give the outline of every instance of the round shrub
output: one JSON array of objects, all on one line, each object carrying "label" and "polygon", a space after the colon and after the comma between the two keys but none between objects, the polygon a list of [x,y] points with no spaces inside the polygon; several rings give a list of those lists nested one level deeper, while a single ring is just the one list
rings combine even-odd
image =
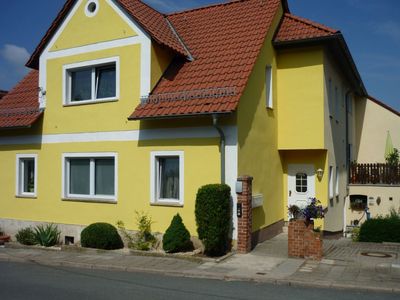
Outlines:
[{"label": "round shrub", "polygon": [[173,217],[170,225],[166,231],[163,237],[163,247],[164,251],[171,253],[182,252],[193,250],[193,245],[190,239],[190,234],[183,223],[181,216],[178,214]]},{"label": "round shrub", "polygon": [[113,225],[106,223],[93,223],[84,229],[81,234],[81,244],[83,247],[100,249],[111,250],[116,249],[120,249],[124,247],[122,240],[117,230]]},{"label": "round shrub", "polygon": [[198,236],[204,245],[206,254],[212,256],[217,256],[225,254],[229,247],[229,233],[231,229],[231,200],[230,187],[225,184],[211,184],[201,187],[197,192],[195,208],[195,215],[196,219]]},{"label": "round shrub", "polygon": [[18,242],[24,245],[33,245],[37,244],[37,242],[35,238],[35,234],[32,228],[30,227],[29,227],[18,230],[16,237],[16,238]]}]

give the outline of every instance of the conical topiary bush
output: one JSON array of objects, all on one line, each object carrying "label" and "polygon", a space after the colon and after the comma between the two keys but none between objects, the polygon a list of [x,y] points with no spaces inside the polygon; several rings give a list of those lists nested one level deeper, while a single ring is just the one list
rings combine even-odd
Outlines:
[{"label": "conical topiary bush", "polygon": [[193,245],[190,239],[190,234],[183,223],[181,216],[178,214],[174,216],[172,220],[170,225],[166,231],[163,237],[163,248],[165,252],[172,253],[189,251],[193,250]]}]

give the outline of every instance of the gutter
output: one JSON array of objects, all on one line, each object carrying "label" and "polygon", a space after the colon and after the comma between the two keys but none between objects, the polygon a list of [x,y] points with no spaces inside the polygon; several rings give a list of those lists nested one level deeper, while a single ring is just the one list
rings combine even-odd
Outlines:
[{"label": "gutter", "polygon": [[212,115],[213,125],[213,126],[218,132],[220,136],[220,150],[221,170],[221,183],[224,184],[225,182],[225,148],[226,142],[225,135],[222,129],[218,124],[218,115],[214,114]]}]

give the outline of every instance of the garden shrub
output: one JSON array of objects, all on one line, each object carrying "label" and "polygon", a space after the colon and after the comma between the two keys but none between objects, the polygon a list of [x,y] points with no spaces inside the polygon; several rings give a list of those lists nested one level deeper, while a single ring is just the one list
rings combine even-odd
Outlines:
[{"label": "garden shrub", "polygon": [[368,220],[363,223],[360,228],[359,237],[359,241],[364,242],[400,242],[400,216],[395,212],[391,211],[391,213],[385,217],[380,217]]},{"label": "garden shrub", "polygon": [[181,216],[178,214],[174,216],[172,220],[170,225],[166,231],[163,237],[163,247],[164,251],[171,253],[182,252],[193,250],[193,245],[190,239],[190,234],[189,232],[183,223]]},{"label": "garden shrub", "polygon": [[198,236],[204,245],[206,254],[212,256],[217,256],[225,254],[229,247],[229,234],[231,227],[231,200],[230,187],[225,184],[211,184],[201,187],[197,192],[195,208],[195,215],[196,219]]},{"label": "garden shrub", "polygon": [[34,228],[34,234],[35,240],[38,244],[42,246],[49,247],[53,246],[59,243],[60,235],[61,232],[55,224],[47,224],[45,225],[39,225]]},{"label": "garden shrub", "polygon": [[120,249],[124,246],[121,238],[117,230],[113,225],[106,223],[93,223],[84,229],[81,234],[81,245],[84,247],[100,249],[109,250]]},{"label": "garden shrub", "polygon": [[25,245],[33,245],[37,244],[37,242],[35,238],[35,234],[34,230],[30,227],[28,227],[18,230],[17,235],[16,233],[16,238],[19,243]]}]

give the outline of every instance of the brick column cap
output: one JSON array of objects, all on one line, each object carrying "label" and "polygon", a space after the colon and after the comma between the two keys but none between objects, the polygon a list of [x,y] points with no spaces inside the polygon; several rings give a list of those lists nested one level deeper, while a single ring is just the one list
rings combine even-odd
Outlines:
[{"label": "brick column cap", "polygon": [[248,175],[242,175],[244,176],[239,176],[237,179],[237,181],[252,181],[253,179],[253,177]]}]

